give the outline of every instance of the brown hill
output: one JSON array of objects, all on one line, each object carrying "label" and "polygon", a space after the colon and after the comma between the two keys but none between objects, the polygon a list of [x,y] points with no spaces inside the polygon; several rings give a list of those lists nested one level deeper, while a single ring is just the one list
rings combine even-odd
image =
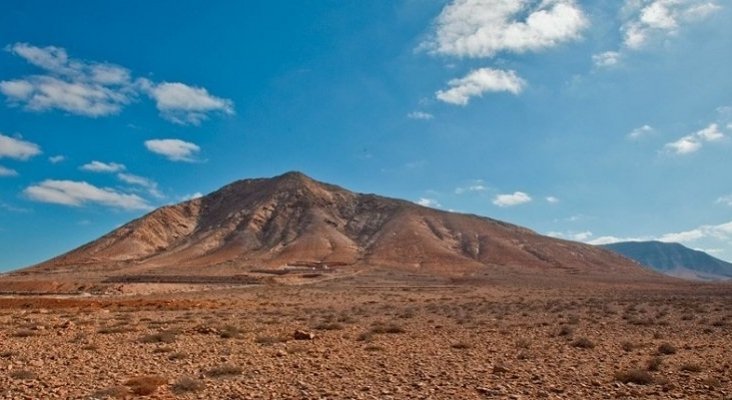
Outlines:
[{"label": "brown hill", "polygon": [[484,217],[446,212],[420,206],[410,202],[367,194],[357,194],[336,186],[315,181],[300,173],[291,172],[269,179],[252,179],[237,181],[204,197],[160,208],[86,245],[36,266],[21,271],[19,275],[58,274],[99,274],[110,276],[145,274],[216,275],[289,265],[324,266],[375,266],[455,274],[501,267],[551,272],[556,271],[625,276],[653,276],[634,263],[612,252],[592,246],[543,236],[528,229]]}]

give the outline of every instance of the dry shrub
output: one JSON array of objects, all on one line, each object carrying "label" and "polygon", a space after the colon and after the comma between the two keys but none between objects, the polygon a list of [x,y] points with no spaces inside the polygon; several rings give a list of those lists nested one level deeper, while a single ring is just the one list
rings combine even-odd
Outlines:
[{"label": "dry shrub", "polygon": [[509,369],[504,363],[500,362],[493,366],[492,373],[495,374],[502,374],[510,371],[509,370]]},{"label": "dry shrub", "polygon": [[694,362],[685,362],[687,363],[682,364],[680,368],[681,371],[697,373],[702,371],[703,367],[698,363]]},{"label": "dry shrub", "polygon": [[255,339],[255,343],[262,345],[268,346],[277,343],[282,343],[287,341],[287,338],[279,336],[257,336]]},{"label": "dry shrub", "polygon": [[628,341],[623,341],[621,344],[621,348],[626,352],[630,352],[641,346],[639,344]]},{"label": "dry shrub", "polygon": [[138,340],[142,343],[174,343],[177,337],[177,332],[173,331],[162,331],[157,333],[143,336]]},{"label": "dry shrub", "polygon": [[646,365],[646,369],[649,371],[659,371],[661,365],[663,361],[664,360],[660,357],[652,357],[647,361]]},{"label": "dry shrub", "polygon": [[26,370],[15,370],[10,372],[9,376],[14,379],[21,380],[32,380],[37,378],[36,374],[30,371]]},{"label": "dry shrub", "polygon": [[464,342],[460,341],[462,342],[457,342],[452,344],[451,347],[454,349],[463,350],[472,348],[472,345],[468,343]]},{"label": "dry shrub", "polygon": [[640,369],[629,369],[631,370],[619,371],[615,373],[615,380],[624,383],[632,383],[640,385],[646,385],[650,384],[654,382],[653,376],[648,372],[644,370]]},{"label": "dry shrub", "polygon": [[574,328],[568,325],[565,325],[561,326],[557,334],[559,336],[571,336],[574,332]]},{"label": "dry shrub", "polygon": [[376,324],[371,330],[372,333],[377,334],[398,334],[405,333],[404,328],[399,325],[394,323],[388,324]]},{"label": "dry shrub", "polygon": [[595,347],[595,344],[590,339],[583,337],[573,340],[572,345],[574,347],[584,349],[591,349]]},{"label": "dry shrub", "polygon": [[202,381],[190,376],[184,376],[176,380],[172,385],[172,389],[174,393],[178,394],[202,391],[205,387],[205,383]]},{"label": "dry shrub", "polygon": [[167,379],[161,376],[157,375],[150,375],[146,376],[142,376],[133,378],[125,382],[125,386],[129,387],[132,392],[137,395],[149,395],[155,393],[158,388],[163,385],[167,384]]},{"label": "dry shrub", "polygon": [[183,352],[174,352],[168,355],[168,359],[171,360],[171,361],[184,359],[188,357],[187,353]]},{"label": "dry shrub", "polygon": [[341,330],[344,328],[342,324],[335,322],[324,322],[315,326],[314,329],[319,330]]},{"label": "dry shrub", "polygon": [[671,355],[676,353],[677,351],[676,347],[669,343],[662,343],[658,348],[658,353],[664,355]]},{"label": "dry shrub", "polygon": [[219,336],[222,338],[226,339],[237,338],[241,337],[242,331],[240,328],[232,325],[227,325],[220,329]]},{"label": "dry shrub", "polygon": [[373,352],[378,351],[382,351],[385,349],[381,346],[377,345],[373,344],[374,345],[368,345],[364,347],[364,350],[366,351]]},{"label": "dry shrub", "polygon": [[36,336],[36,332],[32,330],[28,329],[19,329],[12,334],[13,337],[22,338]]},{"label": "dry shrub", "polygon": [[210,377],[216,378],[230,376],[240,375],[244,371],[240,367],[233,365],[229,364],[225,364],[213,368],[207,371],[206,370],[206,375]]}]

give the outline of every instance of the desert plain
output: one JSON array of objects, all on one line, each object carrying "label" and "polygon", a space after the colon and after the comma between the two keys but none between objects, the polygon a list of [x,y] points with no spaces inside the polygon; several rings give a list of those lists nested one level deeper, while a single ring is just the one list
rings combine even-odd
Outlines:
[{"label": "desert plain", "polygon": [[471,278],[440,277],[403,270],[370,268],[356,272],[344,270],[260,284],[170,284],[136,283],[111,285],[106,292],[78,295],[5,295],[0,298],[0,399],[447,399],[732,399],[732,292],[729,285],[690,283],[672,279],[638,283],[579,278],[569,274],[545,275],[510,271]]}]

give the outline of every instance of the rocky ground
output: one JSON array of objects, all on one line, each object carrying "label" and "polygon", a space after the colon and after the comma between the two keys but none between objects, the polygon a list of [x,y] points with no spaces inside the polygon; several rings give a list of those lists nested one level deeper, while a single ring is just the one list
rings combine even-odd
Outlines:
[{"label": "rocky ground", "polygon": [[0,297],[0,399],[104,399],[108,398],[195,399],[556,399],[635,398],[732,399],[732,290],[728,287],[684,290],[566,290],[542,288],[499,288],[482,285],[362,286],[328,284],[301,287],[267,286],[170,294],[74,298]]}]

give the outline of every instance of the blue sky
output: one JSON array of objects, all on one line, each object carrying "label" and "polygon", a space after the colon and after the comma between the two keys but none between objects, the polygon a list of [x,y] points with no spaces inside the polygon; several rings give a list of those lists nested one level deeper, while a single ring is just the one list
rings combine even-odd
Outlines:
[{"label": "blue sky", "polygon": [[438,208],[485,215],[523,225],[545,234],[594,243],[626,239],[659,239],[680,242],[732,261],[732,182],[729,178],[732,142],[732,4],[722,0],[627,0],[614,2],[569,0],[339,1],[194,2],[90,1],[10,1],[0,7],[0,270],[30,265],[81,245],[154,208],[212,191],[234,180],[300,170],[313,177],[358,191],[403,198]]}]

